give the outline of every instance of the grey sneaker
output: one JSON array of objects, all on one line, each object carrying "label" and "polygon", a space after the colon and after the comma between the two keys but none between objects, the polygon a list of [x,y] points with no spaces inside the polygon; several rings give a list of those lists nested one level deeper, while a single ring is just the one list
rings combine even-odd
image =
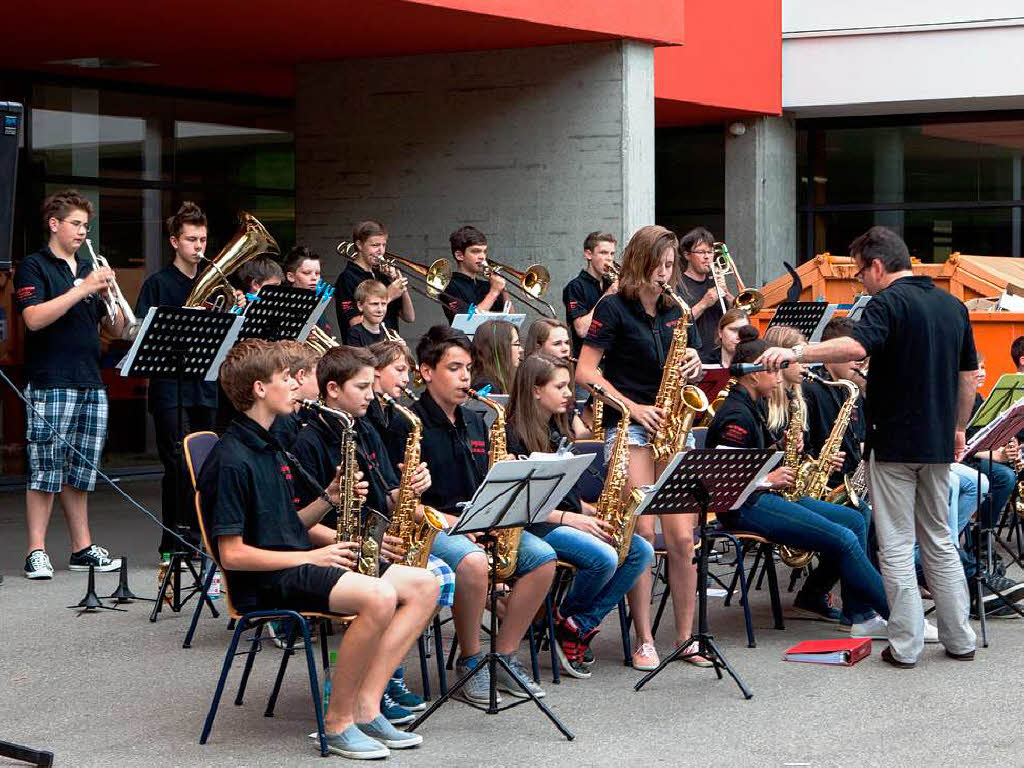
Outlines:
[{"label": "grey sneaker", "polygon": [[358,728],[366,735],[392,749],[403,749],[415,747],[422,743],[423,737],[419,734],[400,731],[382,715],[378,715],[371,722],[357,724]]},{"label": "grey sneaker", "polygon": [[353,723],[340,733],[326,735],[328,750],[333,753],[352,759],[374,759],[387,758],[390,754],[390,750],[380,742],[368,736]]},{"label": "grey sneaker", "polygon": [[[478,673],[461,688],[459,692],[460,697],[477,704],[490,705],[489,695],[490,679],[489,669],[485,668]],[[483,653],[471,657],[458,659],[456,666],[456,671],[460,679],[464,677],[483,661]],[[498,694],[497,703],[501,703],[501,698]]]},{"label": "grey sneaker", "polygon": [[[516,675],[537,698],[543,698],[546,694],[534,680],[515,654],[499,655],[507,662]],[[497,673],[497,682],[498,688],[517,698],[528,698],[528,694],[512,678],[502,666],[498,666]]]}]

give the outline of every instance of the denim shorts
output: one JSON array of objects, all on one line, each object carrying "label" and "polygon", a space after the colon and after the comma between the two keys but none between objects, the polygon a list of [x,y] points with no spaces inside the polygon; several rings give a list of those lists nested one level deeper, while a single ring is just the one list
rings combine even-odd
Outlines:
[{"label": "denim shorts", "polygon": [[[627,432],[628,445],[638,447],[651,447],[651,437],[649,432],[642,426],[638,424],[632,423],[628,425]],[[615,440],[620,429],[616,426],[605,429],[605,456],[609,455],[614,445]]]},{"label": "denim shorts", "polygon": [[[542,539],[524,530],[520,541],[515,574],[520,576],[530,572],[550,561],[555,561],[557,557],[553,548]],[[480,546],[472,542],[465,535],[450,535],[444,531],[439,531],[435,537],[431,554],[443,560],[453,571],[457,571],[458,565],[466,555],[483,550]]]}]

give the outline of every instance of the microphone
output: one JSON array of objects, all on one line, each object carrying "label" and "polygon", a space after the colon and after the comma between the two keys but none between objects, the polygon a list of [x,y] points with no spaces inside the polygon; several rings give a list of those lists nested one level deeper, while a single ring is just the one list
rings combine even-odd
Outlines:
[{"label": "microphone", "polygon": [[[731,376],[738,377],[749,374],[766,371],[768,367],[764,364],[758,363],[734,363],[729,366],[729,372]],[[789,361],[784,361],[780,367],[784,368],[789,366]]]}]

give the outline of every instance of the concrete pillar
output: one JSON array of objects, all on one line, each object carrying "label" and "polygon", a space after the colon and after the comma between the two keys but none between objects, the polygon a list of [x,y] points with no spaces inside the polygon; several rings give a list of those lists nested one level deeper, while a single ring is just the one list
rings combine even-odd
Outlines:
[{"label": "concrete pillar", "polygon": [[795,128],[792,120],[785,117],[763,117],[744,121],[745,132],[738,136],[731,131],[727,131],[725,146],[725,239],[735,259],[744,282],[753,287],[758,287],[784,274],[783,260],[797,265],[796,214],[796,177]]},{"label": "concrete pillar", "polygon": [[[353,223],[366,217],[380,220],[390,229],[389,250],[423,263],[450,255],[448,234],[462,224],[471,224],[487,234],[493,259],[521,269],[530,263],[544,263],[553,275],[549,301],[562,318],[561,288],[582,266],[582,241],[590,230],[612,231],[623,244],[638,226],[654,222],[654,129],[653,48],[642,43],[620,42],[331,62],[302,66],[297,71],[296,110],[296,240],[324,254],[325,277],[332,278],[341,270],[333,251],[338,240],[349,238]],[[443,316],[429,300],[415,297],[418,320],[408,339]]]},{"label": "concrete pillar", "polygon": [[[873,166],[873,203],[898,203],[904,201],[905,185],[903,131],[899,128],[880,128],[875,131],[874,139]],[[903,236],[904,212],[897,210],[882,210],[875,212],[873,220],[875,225],[886,226]]]}]

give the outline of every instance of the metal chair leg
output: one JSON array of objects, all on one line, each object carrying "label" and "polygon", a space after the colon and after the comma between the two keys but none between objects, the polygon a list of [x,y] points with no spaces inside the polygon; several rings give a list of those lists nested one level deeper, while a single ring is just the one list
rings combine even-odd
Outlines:
[{"label": "metal chair leg", "polygon": [[552,678],[553,684],[560,684],[560,663],[557,655],[555,630],[554,627],[554,613],[550,591],[546,597],[546,619],[549,651],[552,665]]},{"label": "metal chair leg", "polygon": [[221,672],[209,710],[204,724],[199,743],[203,745],[207,742],[219,705],[230,669],[235,656],[240,637],[246,624],[244,620],[237,625],[227,650]]},{"label": "metal chair leg", "polygon": [[435,647],[435,662],[438,670],[440,691],[442,696],[446,695],[448,691],[446,670],[444,662],[445,657],[443,647],[443,639],[441,633],[441,623],[439,615],[435,614],[433,621],[433,631]]},{"label": "metal chair leg", "polygon": [[260,621],[256,627],[253,637],[250,640],[251,645],[250,649],[247,653],[247,657],[239,687],[234,704],[238,706],[243,704],[244,693],[254,661],[255,655],[261,647],[262,638],[262,634],[265,627],[266,621]]},{"label": "metal chair leg", "polygon": [[321,756],[326,757],[329,753],[326,739],[325,714],[320,691],[320,686],[316,669],[307,622],[299,616],[300,624],[303,634],[311,694],[313,699],[318,731],[318,738],[320,746]]},{"label": "metal chair leg", "polygon": [[785,629],[783,618],[778,581],[773,555],[770,548],[773,545],[767,544],[762,546],[768,549],[765,554],[765,569],[768,577],[771,605],[776,629],[781,630]]},{"label": "metal chair leg", "polygon": [[[205,600],[199,600],[195,606],[191,620],[190,625],[182,645],[183,648],[190,648],[193,637],[196,630]],[[211,562],[211,566],[203,581],[202,585],[204,594],[208,595],[216,570],[216,566]]]},{"label": "metal chair leg", "polygon": [[540,682],[540,672],[537,645],[537,640],[533,625],[531,622],[527,634],[531,660],[532,674],[534,680],[539,686]]},{"label": "metal chair leg", "polygon": [[[273,717],[274,710],[286,669],[289,661],[294,652],[294,645],[298,628],[297,624],[300,622],[305,625],[305,619],[300,619],[299,622],[293,619],[289,623],[288,637],[284,651],[278,670],[275,681],[264,715],[266,717]],[[308,628],[303,635],[308,636]]]},{"label": "metal chair leg", "polygon": [[423,695],[424,700],[428,701],[431,700],[430,679],[427,661],[427,647],[425,633],[421,633],[417,639],[417,643],[419,656]]},{"label": "metal chair leg", "polygon": [[664,569],[665,586],[661,596],[658,608],[652,628],[652,637],[656,637],[659,626],[671,591],[669,584],[669,567],[668,558],[666,554]]}]

